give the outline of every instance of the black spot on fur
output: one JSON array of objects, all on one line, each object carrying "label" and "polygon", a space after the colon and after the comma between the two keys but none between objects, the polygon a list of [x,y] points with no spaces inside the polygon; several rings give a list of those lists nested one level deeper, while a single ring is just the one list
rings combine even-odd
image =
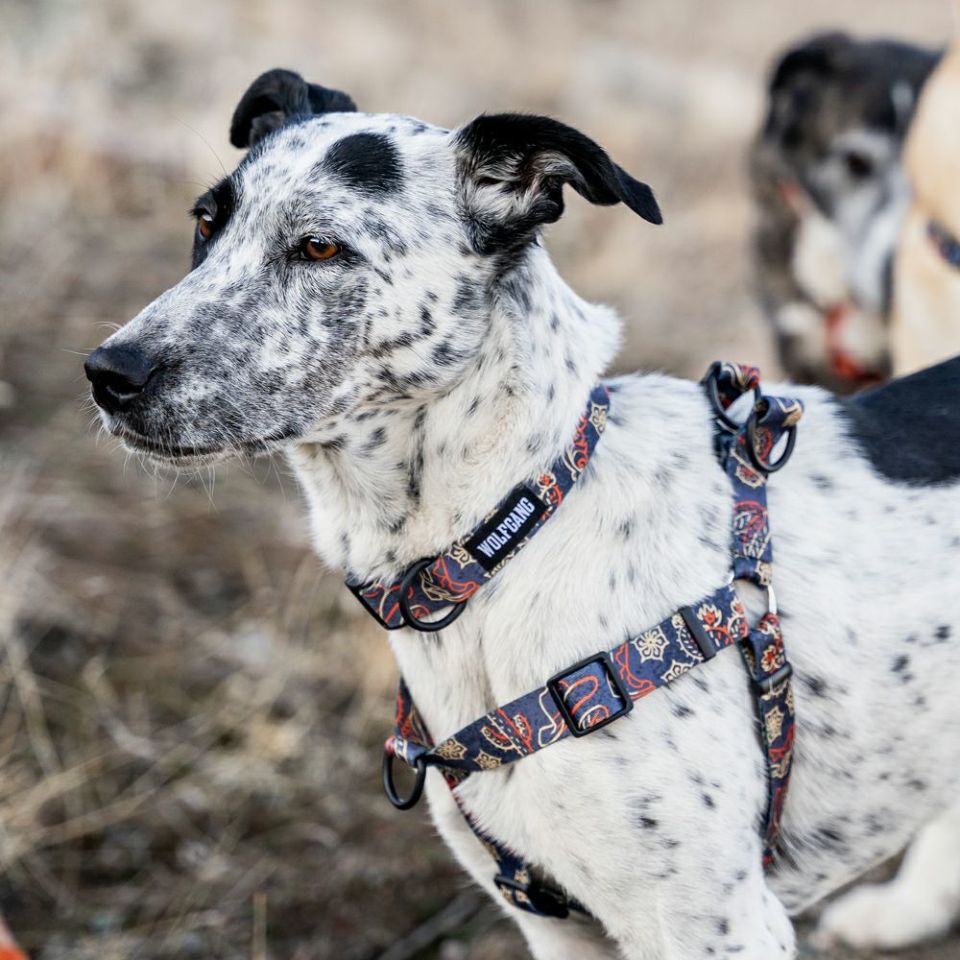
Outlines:
[{"label": "black spot on fur", "polygon": [[822,677],[812,676],[803,676],[801,680],[804,686],[813,696],[820,697],[824,697],[827,687],[827,683]]},{"label": "black spot on fur", "polygon": [[350,186],[361,191],[380,194],[396,191],[402,187],[403,173],[400,155],[393,141],[382,133],[360,132],[343,138],[332,145],[323,160],[321,165],[324,170],[335,175]]},{"label": "black spot on fur", "polygon": [[453,313],[460,316],[472,313],[477,310],[481,302],[481,295],[479,285],[466,276],[462,275],[457,278],[456,289],[451,308]]},{"label": "black spot on fur", "polygon": [[839,402],[846,417],[850,434],[877,471],[888,479],[914,485],[933,485],[951,483],[960,479],[960,356],[889,384],[884,387]]},{"label": "black spot on fur", "polygon": [[906,669],[910,662],[909,656],[905,655],[900,655],[894,659],[890,670],[895,673],[901,673]]}]

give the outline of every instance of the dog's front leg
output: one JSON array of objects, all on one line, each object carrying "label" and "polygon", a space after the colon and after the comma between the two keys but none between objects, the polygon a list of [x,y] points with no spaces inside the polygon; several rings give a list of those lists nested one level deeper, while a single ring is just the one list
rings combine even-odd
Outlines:
[{"label": "dog's front leg", "polygon": [[619,960],[619,954],[598,923],[575,914],[565,919],[542,918],[522,911],[506,904],[493,882],[494,862],[487,850],[470,830],[446,787],[439,778],[431,775],[428,779],[427,791],[432,816],[437,828],[460,862],[473,878],[504,910],[505,914],[519,925],[535,960]]},{"label": "dog's front leg", "polygon": [[596,922],[573,916],[561,920],[537,917],[514,910],[511,914],[520,926],[534,960],[614,960],[619,960],[620,955],[611,941],[607,939]]},{"label": "dog's front leg", "polygon": [[759,861],[746,866],[744,859],[731,849],[730,881],[710,882],[702,861],[691,863],[689,873],[682,868],[675,876],[653,888],[645,885],[634,891],[626,890],[598,914],[619,949],[623,960],[777,960],[795,960],[797,954],[794,928],[783,905],[768,887]]}]

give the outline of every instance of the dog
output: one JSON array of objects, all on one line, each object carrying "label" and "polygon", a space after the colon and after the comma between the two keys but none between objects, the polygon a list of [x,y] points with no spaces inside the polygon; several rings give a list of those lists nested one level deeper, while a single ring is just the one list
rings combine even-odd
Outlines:
[{"label": "dog", "polygon": [[920,90],[939,56],[936,52],[888,40],[858,41],[841,32],[816,35],[782,55],[771,75],[767,115],[750,153],[751,182],[758,216],[753,243],[760,303],[776,335],[781,362],[788,376],[798,382],[819,384],[846,393],[889,377],[891,367],[889,322],[891,263],[910,195],[901,166],[901,149]]},{"label": "dog", "polygon": [[894,373],[907,374],[960,352],[960,241],[960,205],[957,201],[956,183],[960,167],[960,139],[956,130],[960,114],[956,106],[960,88],[960,51],[953,50],[944,58],[925,87],[904,150],[904,166],[912,191],[911,205],[898,248],[895,270],[895,308],[890,331]]},{"label": "dog", "polygon": [[[314,547],[327,565],[365,580],[394,580],[410,565],[463,539],[516,483],[539,475],[567,446],[589,396],[616,351],[621,325],[613,310],[585,302],[563,282],[540,240],[543,227],[562,216],[565,186],[597,205],[622,205],[653,224],[661,220],[654,195],[585,135],[550,118],[513,114],[482,116],[451,132],[405,116],[360,114],[347,96],[281,70],[262,75],[240,100],[230,129],[233,144],[249,149],[234,171],[196,201],[193,270],[91,353],[84,364],[107,431],[150,460],[179,467],[277,450],[291,462],[307,497]],[[817,387],[790,388],[807,408],[792,461],[768,484],[779,602],[796,677],[797,748],[779,858],[764,872],[758,826],[768,787],[748,682],[738,658],[722,654],[590,737],[568,740],[512,766],[471,777],[453,794],[434,770],[425,787],[437,829],[475,881],[499,900],[487,851],[460,814],[459,801],[488,835],[521,854],[586,908],[594,919],[552,919],[510,909],[537,960],[737,957],[748,960],[796,957],[792,917],[917,839],[896,884],[852,892],[826,912],[823,934],[863,945],[897,946],[947,929],[959,904],[960,710],[954,684],[960,665],[960,608],[955,602],[960,535],[960,359],[855,400],[841,400]],[[712,411],[699,385],[657,374],[613,379],[606,429],[577,485],[534,539],[474,595],[457,621],[432,637],[405,628],[388,634],[396,659],[431,733],[440,739],[580,659],[631,636],[716,589],[730,578],[731,486],[714,456]]]}]

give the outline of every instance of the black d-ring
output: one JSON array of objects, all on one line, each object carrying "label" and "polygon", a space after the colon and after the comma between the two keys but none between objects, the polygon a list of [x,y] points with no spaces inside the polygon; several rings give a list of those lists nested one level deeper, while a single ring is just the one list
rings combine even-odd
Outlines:
[{"label": "black d-ring", "polygon": [[792,455],[796,440],[796,423],[786,428],[786,447],[779,459],[774,462],[765,461],[757,450],[758,407],[755,407],[746,424],[746,436],[748,453],[753,464],[756,468],[765,474],[775,473],[785,465]]},{"label": "black d-ring", "polygon": [[427,767],[423,756],[418,757],[415,762],[416,778],[410,795],[406,798],[402,798],[397,793],[393,778],[393,763],[395,756],[391,751],[385,749],[382,764],[382,785],[389,801],[397,810],[408,810],[414,807],[419,801],[423,792]]},{"label": "black d-ring", "polygon": [[447,615],[438,620],[432,621],[420,620],[415,616],[410,608],[408,595],[416,577],[427,567],[434,563],[437,558],[426,558],[416,562],[408,569],[400,583],[399,592],[399,606],[402,618],[407,625],[421,632],[435,632],[443,629],[453,623],[463,612],[467,601],[452,604],[450,611]]},{"label": "black d-ring", "polygon": [[[741,424],[729,417],[721,402],[719,394],[719,377],[723,364],[719,361],[714,361],[701,382],[705,389],[715,417],[722,427],[731,432],[735,433],[740,429]],[[760,400],[760,391],[758,386],[753,389],[756,402]]]}]

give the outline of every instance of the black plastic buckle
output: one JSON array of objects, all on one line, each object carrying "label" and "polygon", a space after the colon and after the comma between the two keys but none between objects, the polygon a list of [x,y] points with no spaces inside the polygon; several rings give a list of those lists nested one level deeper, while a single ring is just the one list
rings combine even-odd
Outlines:
[{"label": "black plastic buckle", "polygon": [[451,604],[451,609],[447,615],[436,621],[419,620],[410,609],[408,595],[416,577],[426,568],[436,562],[437,558],[423,558],[416,562],[408,569],[400,583],[398,600],[401,615],[406,625],[421,632],[437,632],[452,624],[463,612],[466,606],[466,600]]},{"label": "black plastic buckle", "polygon": [[416,806],[422,796],[426,775],[427,765],[423,756],[418,757],[414,764],[416,778],[411,793],[407,798],[403,798],[397,793],[393,777],[393,762],[396,755],[385,749],[382,764],[382,784],[387,797],[391,804],[398,810],[408,810]]},{"label": "black plastic buckle", "polygon": [[764,695],[772,693],[774,689],[793,675],[793,668],[791,662],[786,662],[783,666],[770,676],[754,681],[754,685],[757,691]]},{"label": "black plastic buckle", "polygon": [[524,884],[503,875],[497,875],[494,879],[495,884],[501,892],[520,893],[525,895],[536,912],[544,916],[562,919],[569,917],[570,904],[565,894],[560,890],[551,887],[539,880],[533,879]]},{"label": "black plastic buckle", "polygon": [[758,450],[757,439],[757,429],[759,416],[767,412],[763,405],[767,401],[761,400],[754,408],[746,422],[746,446],[751,461],[758,470],[767,475],[777,472],[784,467],[792,455],[796,441],[796,424],[787,427],[785,433],[787,440],[785,449],[777,461],[765,461]]},{"label": "black plastic buckle", "polygon": [[[584,659],[554,676],[547,681],[546,685],[570,733],[575,737],[579,738],[595,732],[632,711],[634,703],[618,675],[608,653],[602,653]],[[588,727],[580,728],[567,705],[559,684],[577,671],[595,663],[601,663],[624,705],[619,711]]]},{"label": "black plastic buckle", "polygon": [[704,661],[712,659],[718,651],[713,641],[707,633],[692,607],[686,606],[680,608],[679,612],[689,632],[697,644]]}]

